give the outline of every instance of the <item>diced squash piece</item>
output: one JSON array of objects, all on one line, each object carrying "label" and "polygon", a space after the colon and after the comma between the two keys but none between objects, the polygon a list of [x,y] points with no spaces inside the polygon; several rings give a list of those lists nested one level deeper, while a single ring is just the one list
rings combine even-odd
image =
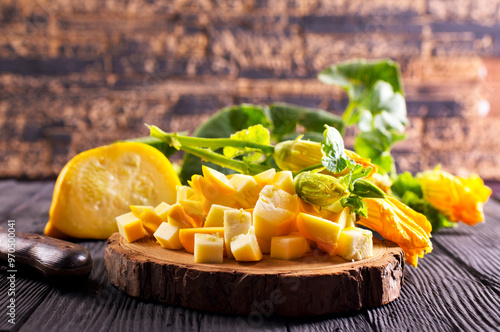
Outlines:
[{"label": "diced squash piece", "polygon": [[261,250],[262,253],[265,254],[269,254],[271,250],[271,241],[260,238],[257,237],[257,241]]},{"label": "diced squash piece", "polygon": [[[242,234],[247,234],[250,228],[251,224],[251,214],[242,210],[225,210],[224,213],[224,239],[226,244],[230,243],[233,237]],[[233,257],[230,246],[226,246],[228,257]]]},{"label": "diced squash piece", "polygon": [[314,205],[303,200],[299,198],[299,208],[300,212],[318,216],[321,216],[321,214],[317,207]]},{"label": "diced squash piece", "polygon": [[204,224],[204,227],[223,227],[224,225],[224,211],[233,209],[234,210],[233,208],[216,204],[213,204],[210,209],[207,215],[207,217]]},{"label": "diced squash piece", "polygon": [[235,198],[238,202],[242,208],[250,208],[254,207],[259,197],[259,193],[261,188],[252,176],[240,174],[235,174],[230,181],[236,190]]},{"label": "diced squash piece", "polygon": [[165,222],[168,222],[168,213],[170,210],[172,206],[171,205],[166,203],[167,202],[161,202],[159,205],[154,208],[154,210],[159,217]]},{"label": "diced squash piece", "polygon": [[285,235],[291,232],[295,229],[295,221],[296,217],[299,212],[299,204],[297,195],[292,195],[272,185],[266,185],[259,194],[259,199],[257,202],[252,215],[253,219],[253,224],[255,227],[256,235],[259,239],[270,241],[273,236]]},{"label": "diced squash piece", "polygon": [[[307,253],[311,252],[311,245],[316,243],[306,238],[306,240],[304,252]],[[288,235],[298,235],[302,236],[302,234],[301,233],[297,231],[298,232],[293,232]]]},{"label": "diced squash piece", "polygon": [[196,194],[201,200],[203,204],[203,209],[207,214],[213,204],[216,204],[231,207],[237,207],[237,202],[232,195],[226,195],[215,185],[200,175],[195,174],[189,182]]},{"label": "diced squash piece", "polygon": [[194,244],[195,234],[205,234],[216,235],[222,238],[224,237],[224,227],[199,227],[197,228],[190,228],[180,229],[179,234],[180,241],[185,250],[190,253],[194,253]]},{"label": "diced squash piece", "polygon": [[373,256],[372,251],[373,246],[372,233],[371,231],[359,228],[353,227],[349,227],[341,230],[338,242],[338,246],[336,252],[337,255],[342,256],[346,260],[361,260]]},{"label": "diced squash piece", "polygon": [[206,216],[206,214],[203,209],[203,205],[201,201],[193,200],[179,200],[178,203],[182,205],[186,214],[190,217],[193,224],[193,227],[201,227],[203,224],[205,220]]},{"label": "diced squash piece", "polygon": [[140,217],[142,213],[145,209],[154,210],[153,206],[137,205],[130,205],[129,207],[131,211],[136,217],[140,218]]},{"label": "diced squash piece", "polygon": [[222,238],[213,235],[207,234],[201,234],[199,233],[194,235],[194,263],[223,263],[223,256],[224,242]]},{"label": "diced squash piece", "polygon": [[182,206],[178,203],[177,203],[173,205],[172,206],[168,213],[167,217],[168,223],[174,226],[181,228],[191,228],[192,226],[192,222],[190,221],[190,217],[186,214]]},{"label": "diced squash piece", "polygon": [[209,181],[213,184],[223,193],[227,195],[233,195],[236,191],[230,180],[228,180],[224,174],[216,170],[203,165],[202,168],[203,176]]},{"label": "diced squash piece", "polygon": [[257,183],[258,184],[263,188],[264,186],[272,184],[273,179],[276,173],[275,169],[273,168],[272,168],[265,171],[255,175],[253,177]]},{"label": "diced squash piece", "polygon": [[305,254],[308,247],[307,240],[305,237],[299,234],[294,235],[290,235],[275,237],[271,238],[271,244],[270,257],[280,259],[286,260],[290,260],[297,259],[301,257]]},{"label": "diced squash piece", "polygon": [[130,212],[116,217],[116,220],[119,232],[129,243],[137,240],[145,236],[146,236],[146,232],[140,219],[135,216],[132,212]]},{"label": "diced squash piece", "polygon": [[329,220],[303,213],[299,213],[297,217],[297,227],[299,232],[306,238],[316,242],[319,248],[331,255],[334,255],[338,245],[338,241],[342,227],[339,223],[335,223]]},{"label": "diced squash piece", "polygon": [[179,232],[180,228],[169,223],[163,222],[158,228],[154,234],[153,234],[162,247],[169,249],[180,249],[183,247],[180,241],[179,236]]},{"label": "diced squash piece", "polygon": [[158,228],[164,220],[153,210],[148,209],[144,209],[140,216],[141,222],[142,220],[143,225],[146,230],[150,235],[154,233]]},{"label": "diced squash piece", "polygon": [[351,221],[352,215],[349,207],[345,207],[339,212],[332,212],[325,209],[324,208],[321,212],[321,217],[328,220],[338,224],[343,228],[347,227],[347,223],[351,224],[353,222]]},{"label": "diced squash piece", "polygon": [[345,226],[344,228],[352,227],[356,227],[356,213],[354,212],[352,212],[347,216]]},{"label": "diced squash piece", "polygon": [[181,200],[187,200],[192,199],[193,196],[195,196],[195,192],[194,191],[190,186],[182,185],[183,186],[178,186],[176,187],[177,191],[177,202]]},{"label": "diced squash piece", "polygon": [[281,189],[292,195],[296,194],[295,189],[293,178],[293,175],[291,171],[281,171],[276,173],[274,177],[273,176],[272,184]]},{"label": "diced squash piece", "polygon": [[254,232],[250,231],[246,234],[240,234],[232,238],[230,245],[230,249],[236,261],[260,261],[263,257],[256,237]]}]

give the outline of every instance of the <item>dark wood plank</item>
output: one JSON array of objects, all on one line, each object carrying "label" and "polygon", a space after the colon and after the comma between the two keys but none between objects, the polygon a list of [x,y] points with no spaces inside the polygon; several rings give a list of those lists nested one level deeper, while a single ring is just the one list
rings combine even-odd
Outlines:
[{"label": "dark wood plank", "polygon": [[405,284],[400,298],[396,301],[385,306],[368,310],[369,317],[376,330],[400,331],[418,329],[418,331],[454,331],[458,330],[485,331],[495,330],[500,324],[500,318],[497,311],[500,306],[500,299],[494,290],[482,284],[476,277],[460,266],[440,248],[436,248],[432,253],[420,261],[418,268],[409,267],[405,276]]},{"label": "dark wood plank", "polygon": [[[48,217],[48,211],[52,194],[53,182],[20,183],[16,182],[12,185],[12,181],[5,182],[3,180],[0,184],[0,208],[3,214],[0,227],[5,227],[8,219],[16,220],[16,232],[21,231],[39,232],[44,229],[39,227],[46,222]],[[26,271],[21,266],[16,266],[18,272],[15,275],[15,296],[10,297],[7,293],[10,283],[7,277],[11,275],[7,270],[5,266],[2,266],[0,276],[0,309],[0,314],[2,318],[7,317],[7,305],[11,298],[15,298],[16,308],[16,323],[14,326],[5,319],[0,319],[0,330],[14,330],[20,327],[29,317],[33,311],[51,290],[51,286],[45,281],[35,276],[31,278],[30,271]]]},{"label": "dark wood plank", "polygon": [[498,296],[500,296],[500,236],[500,204],[493,200],[486,204],[485,209],[486,221],[473,227],[463,224],[459,224],[457,228],[451,229],[444,229],[434,235],[433,242],[435,247],[437,247],[448,254],[454,260],[455,264],[461,266],[475,276],[480,282],[496,291]]},{"label": "dark wood plank", "polygon": [[15,216],[15,212],[13,215],[13,210],[17,209],[21,206],[26,206],[27,203],[33,201],[33,199],[40,195],[42,188],[49,186],[53,186],[53,181],[33,182],[13,182],[12,180],[0,181],[0,222],[4,221],[8,218]]}]

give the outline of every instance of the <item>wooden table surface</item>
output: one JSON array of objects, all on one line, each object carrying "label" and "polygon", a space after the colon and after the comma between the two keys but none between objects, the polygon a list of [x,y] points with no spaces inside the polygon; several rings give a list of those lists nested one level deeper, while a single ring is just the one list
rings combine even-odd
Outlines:
[{"label": "wooden table surface", "polygon": [[[5,267],[0,273],[0,329],[26,331],[159,331],[182,330],[208,331],[253,330],[302,331],[496,331],[500,329],[500,203],[492,199],[485,206],[486,222],[471,228],[461,223],[456,229],[446,229],[433,236],[434,251],[419,262],[418,268],[406,267],[404,284],[401,295],[397,300],[385,306],[365,309],[360,311],[320,317],[287,318],[272,316],[272,307],[267,303],[260,304],[254,314],[247,316],[233,316],[213,314],[141,301],[123,294],[108,282],[104,268],[103,257],[106,241],[77,241],[92,253],[94,268],[89,278],[82,283],[52,283],[20,273],[16,274],[16,325],[10,324],[6,316],[9,284]],[[9,219],[16,221],[16,231],[42,233],[48,217],[54,183],[45,181],[29,182],[18,182],[14,180],[2,180],[0,184],[0,227],[5,228]]]}]

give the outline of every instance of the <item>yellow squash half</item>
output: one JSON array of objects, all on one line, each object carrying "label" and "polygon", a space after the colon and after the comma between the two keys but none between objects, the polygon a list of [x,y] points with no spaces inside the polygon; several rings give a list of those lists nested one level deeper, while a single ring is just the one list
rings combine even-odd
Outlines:
[{"label": "yellow squash half", "polygon": [[141,143],[123,142],[103,146],[80,153],[67,163],[60,173],[56,182],[51,206],[49,214],[50,218],[45,230],[46,235],[60,237],[61,233],[71,237],[82,238],[105,239],[118,230],[115,217],[128,212],[130,205],[150,205],[155,206],[163,201],[172,204],[176,202],[176,186],[180,185],[180,181],[168,159],[158,150],[148,145]]}]

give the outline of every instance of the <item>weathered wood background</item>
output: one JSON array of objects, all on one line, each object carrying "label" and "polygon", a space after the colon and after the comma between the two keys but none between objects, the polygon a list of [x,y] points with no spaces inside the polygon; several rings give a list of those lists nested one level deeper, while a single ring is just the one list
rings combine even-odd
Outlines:
[{"label": "weathered wood background", "polygon": [[[500,61],[500,2],[488,0],[317,0],[293,1],[281,0],[131,1],[1,0],[0,5],[0,177],[35,178],[54,177],[70,157],[83,150],[116,140],[148,134],[142,123],[154,123],[169,131],[193,129],[221,107],[244,102],[267,103],[271,101],[283,101],[341,112],[346,104],[345,96],[337,89],[323,85],[316,80],[316,74],[329,64],[354,57],[391,57],[401,64],[406,87],[409,116],[408,140],[395,148],[400,170],[418,171],[441,163],[445,169],[460,174],[475,171],[486,179],[499,180],[500,148],[495,139],[500,123]],[[489,101],[492,109],[486,116]]]}]

